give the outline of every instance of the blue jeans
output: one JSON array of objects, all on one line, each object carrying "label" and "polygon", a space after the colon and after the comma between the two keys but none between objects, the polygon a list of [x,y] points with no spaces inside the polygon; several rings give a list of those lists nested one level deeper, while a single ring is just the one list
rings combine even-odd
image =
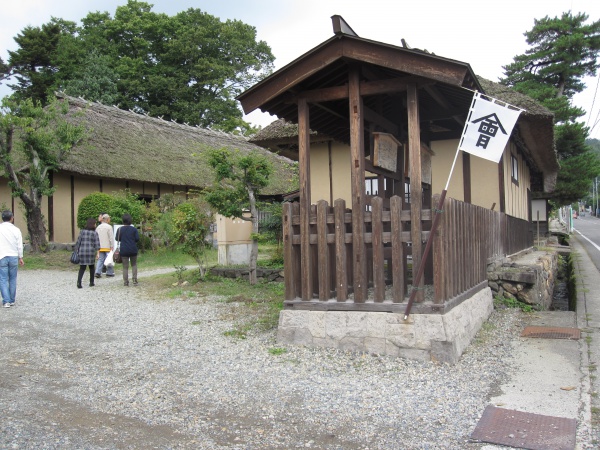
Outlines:
[{"label": "blue jeans", "polygon": [[[107,257],[110,252],[104,252],[100,251],[99,253],[99,257],[97,261],[95,272],[98,276],[102,274],[102,268]],[[107,276],[111,276],[114,275],[114,265],[112,265],[107,266]]]},{"label": "blue jeans", "polygon": [[16,298],[17,280],[17,274],[19,259],[17,256],[6,256],[0,260],[0,290],[2,297],[3,303],[14,303]]}]

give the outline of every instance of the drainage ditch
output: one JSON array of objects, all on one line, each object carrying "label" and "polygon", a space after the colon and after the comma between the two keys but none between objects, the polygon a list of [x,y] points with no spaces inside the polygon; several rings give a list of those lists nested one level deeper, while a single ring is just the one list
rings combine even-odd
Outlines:
[{"label": "drainage ditch", "polygon": [[573,263],[571,258],[571,254],[567,252],[559,252],[557,277],[555,283],[552,302],[550,306],[549,310],[554,311],[575,311],[576,303],[576,293]]}]

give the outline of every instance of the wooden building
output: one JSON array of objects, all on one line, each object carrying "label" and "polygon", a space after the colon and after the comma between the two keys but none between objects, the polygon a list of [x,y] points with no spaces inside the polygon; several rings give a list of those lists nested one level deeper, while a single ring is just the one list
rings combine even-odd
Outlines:
[{"label": "wooden building", "polygon": [[[399,47],[358,37],[340,16],[333,16],[334,36],[288,64],[238,97],[246,114],[258,108],[283,120],[252,140],[299,161],[300,179],[299,201],[284,209],[286,304],[287,311],[405,313],[409,293],[416,290],[414,314],[447,316],[456,307],[468,308],[467,301],[487,288],[486,268],[487,262],[532,246],[530,207],[533,190],[539,193],[553,189],[558,165],[553,145],[553,115],[528,98],[496,84],[477,78],[468,64],[404,46]],[[443,211],[435,211],[433,195],[443,190],[475,90],[525,107],[499,165],[462,154],[455,171]],[[313,315],[313,322],[298,326],[300,314],[293,318],[285,310],[279,323],[289,341],[320,345],[339,345],[345,339],[354,339],[353,349],[370,351],[368,342],[375,342],[385,353],[398,354],[410,348],[393,344],[389,338],[372,340],[366,333],[358,340],[354,331],[327,332],[327,325],[315,325],[314,319],[324,324],[340,321],[338,315]],[[442,214],[439,232],[432,236],[433,257],[419,286],[411,286],[410,269],[420,266],[433,215]],[[459,356],[470,337],[451,336],[439,341],[452,342],[451,360]],[[468,325],[471,337],[490,310],[491,296],[486,294],[486,308]],[[433,340],[418,350],[432,353]],[[341,320],[349,324],[359,316],[345,316]],[[399,326],[412,324],[408,321],[392,319]],[[342,336],[335,344],[333,334]]]}]

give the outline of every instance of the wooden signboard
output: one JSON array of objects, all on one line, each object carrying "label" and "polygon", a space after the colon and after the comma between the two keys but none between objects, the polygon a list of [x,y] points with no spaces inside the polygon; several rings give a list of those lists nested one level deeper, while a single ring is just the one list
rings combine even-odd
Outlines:
[{"label": "wooden signboard", "polygon": [[373,133],[374,139],[374,143],[373,166],[381,168],[395,173],[397,169],[397,162],[398,150],[401,144],[393,135],[387,133],[375,132]]}]

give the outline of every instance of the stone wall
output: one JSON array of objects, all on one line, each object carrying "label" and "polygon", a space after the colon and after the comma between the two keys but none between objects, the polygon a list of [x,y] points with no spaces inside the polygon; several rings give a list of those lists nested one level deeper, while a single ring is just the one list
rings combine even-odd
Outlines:
[{"label": "stone wall", "polygon": [[488,265],[488,283],[494,295],[515,299],[541,310],[547,310],[551,306],[555,281],[558,269],[558,257],[556,252],[550,252],[535,251],[513,258],[507,258],[503,260],[494,262]]},{"label": "stone wall", "polygon": [[485,288],[460,304],[445,314],[411,314],[405,322],[403,314],[381,312],[333,311],[283,310],[280,314],[277,339],[280,343],[332,348],[351,351],[403,357],[420,360],[432,360],[453,363],[457,361],[493,310],[493,297],[489,288]]},{"label": "stone wall", "polygon": [[[215,276],[230,278],[241,278],[247,280],[249,279],[249,272],[248,268],[231,268],[227,267],[225,268],[212,268],[208,271]],[[280,282],[284,282],[283,269],[275,269],[257,268],[257,278],[259,281]]]}]

